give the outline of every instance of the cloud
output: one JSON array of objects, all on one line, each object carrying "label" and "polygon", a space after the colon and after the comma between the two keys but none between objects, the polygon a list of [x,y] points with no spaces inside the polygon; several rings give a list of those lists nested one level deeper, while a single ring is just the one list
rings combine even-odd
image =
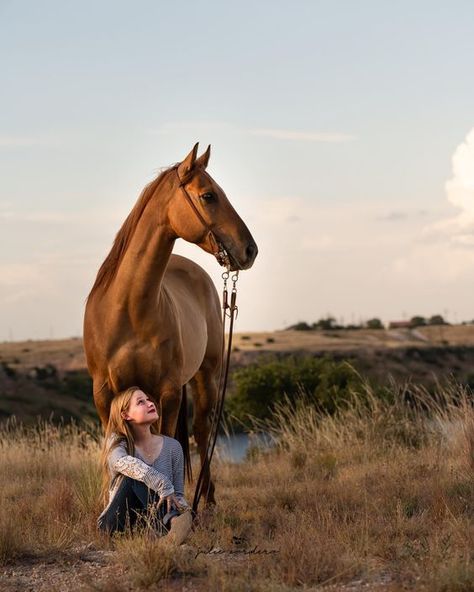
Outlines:
[{"label": "cloud", "polygon": [[429,213],[427,211],[422,209],[416,210],[409,211],[409,210],[404,211],[396,210],[392,211],[387,214],[384,214],[376,217],[376,220],[388,221],[393,222],[401,220],[407,220],[408,218],[425,216]]},{"label": "cloud", "polygon": [[0,148],[32,147],[37,146],[41,146],[54,145],[58,144],[58,141],[54,139],[45,137],[23,136],[16,136],[0,135]]},{"label": "cloud", "polygon": [[423,229],[423,235],[428,236],[437,236],[441,240],[447,240],[454,244],[466,246],[470,245],[474,246],[474,226],[474,127],[467,135],[465,140],[455,150],[452,157],[452,177],[446,182],[445,186],[448,202],[461,211],[457,215],[441,219]]},{"label": "cloud", "polygon": [[180,121],[176,122],[168,122],[164,124],[157,130],[149,130],[149,133],[156,134],[164,134],[176,132],[176,130],[217,130],[221,129],[230,132],[241,134],[265,137],[280,140],[286,140],[327,143],[339,143],[352,141],[356,139],[355,135],[339,132],[330,132],[299,130],[268,128],[253,128],[241,127],[231,123],[223,121]]},{"label": "cloud", "polygon": [[465,141],[456,148],[452,158],[453,177],[447,181],[445,186],[447,194],[448,201],[456,207],[461,209],[461,213],[457,216],[457,222],[461,228],[468,226],[474,229],[474,127],[468,134]]},{"label": "cloud", "polygon": [[79,225],[91,226],[92,225],[101,225],[109,223],[122,223],[125,219],[128,213],[125,206],[114,210],[104,207],[100,208],[96,208],[80,211],[29,210],[23,211],[15,210],[12,203],[7,208],[0,203],[0,221],[23,222],[31,222],[40,224]]},{"label": "cloud", "polygon": [[36,264],[25,262],[19,263],[0,263],[0,285],[4,287],[11,287],[20,286],[24,284],[32,284],[40,280],[42,275],[40,270]]},{"label": "cloud", "polygon": [[420,228],[412,238],[405,253],[400,255],[393,260],[391,267],[393,274],[401,280],[409,281],[411,286],[425,282],[442,285],[451,285],[454,290],[463,282],[471,281],[474,269],[474,128],[467,135],[465,140],[455,150],[452,156],[452,176],[445,184],[446,196],[449,204],[460,210],[456,215],[448,215]]},{"label": "cloud", "polygon": [[322,142],[335,143],[346,142],[354,140],[355,136],[349,134],[336,132],[319,132],[301,131],[278,129],[272,129],[258,128],[243,130],[248,134],[260,136],[264,136],[276,139],[289,140],[294,140],[316,142]]}]

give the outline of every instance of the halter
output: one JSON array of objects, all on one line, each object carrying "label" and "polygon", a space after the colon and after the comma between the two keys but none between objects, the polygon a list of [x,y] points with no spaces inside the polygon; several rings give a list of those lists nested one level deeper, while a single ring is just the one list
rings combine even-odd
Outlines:
[{"label": "halter", "polygon": [[194,202],[185,187],[185,182],[181,180],[177,168],[176,173],[178,178],[179,186],[182,190],[186,198],[201,222],[208,232],[208,236],[212,252],[221,266],[226,266],[229,272],[231,263],[228,253],[221,242],[216,236],[207,223],[197,208]]}]

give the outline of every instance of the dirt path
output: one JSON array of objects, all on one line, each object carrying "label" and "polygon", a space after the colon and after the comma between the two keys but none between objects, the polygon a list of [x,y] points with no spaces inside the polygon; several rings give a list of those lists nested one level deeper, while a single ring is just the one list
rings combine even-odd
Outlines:
[{"label": "dirt path", "polygon": [[[92,543],[63,553],[58,552],[40,556],[26,556],[14,564],[3,566],[0,571],[0,592],[132,592],[138,589],[130,583],[125,570],[112,561],[115,551],[95,549]],[[389,574],[381,574],[377,581],[370,583],[358,580],[345,584],[330,584],[306,588],[307,592],[315,591],[336,592],[391,592],[392,582]],[[206,577],[191,578],[169,579],[159,582],[150,589],[164,592],[207,592]],[[216,554],[207,555],[214,561],[239,564],[247,560],[244,555],[234,555],[216,550]],[[186,545],[190,552],[196,552],[197,548]]]}]

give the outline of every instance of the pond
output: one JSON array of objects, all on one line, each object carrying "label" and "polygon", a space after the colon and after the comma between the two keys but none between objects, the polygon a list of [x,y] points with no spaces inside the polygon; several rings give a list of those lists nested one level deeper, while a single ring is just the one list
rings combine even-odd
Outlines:
[{"label": "pond", "polygon": [[273,445],[272,438],[265,432],[254,432],[250,434],[244,433],[238,433],[226,435],[219,434],[215,445],[214,454],[217,458],[228,461],[237,463],[242,462],[245,458],[246,453],[250,446],[270,447]]}]

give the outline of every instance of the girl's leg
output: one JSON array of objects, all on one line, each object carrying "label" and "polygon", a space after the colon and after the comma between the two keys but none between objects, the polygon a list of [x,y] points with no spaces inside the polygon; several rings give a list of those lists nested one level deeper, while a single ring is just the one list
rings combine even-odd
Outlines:
[{"label": "girl's leg", "polygon": [[145,526],[150,526],[158,535],[166,535],[171,528],[172,518],[179,516],[180,512],[173,508],[169,513],[165,502],[158,509],[159,495],[148,487],[142,482],[128,477],[124,477],[111,505],[98,525],[100,529],[106,531],[110,534],[116,531],[123,532],[129,526],[131,530],[141,522]]},{"label": "girl's leg", "polygon": [[128,524],[132,528],[135,524],[137,519],[137,515],[142,512],[144,508],[141,497],[137,496],[135,489],[135,484],[139,482],[129,477],[125,477],[115,495],[111,505],[98,525],[100,529],[105,531],[111,534],[116,531],[124,532]]},{"label": "girl's leg", "polygon": [[171,517],[180,513],[175,510],[171,510],[171,512],[167,512],[167,507],[166,503],[162,503],[158,509],[158,504],[160,500],[160,496],[154,491],[147,487],[143,482],[135,480],[133,484],[133,488],[134,492],[141,502],[144,510],[143,517],[146,521],[157,534],[163,535],[167,534],[170,525],[169,522]]}]

